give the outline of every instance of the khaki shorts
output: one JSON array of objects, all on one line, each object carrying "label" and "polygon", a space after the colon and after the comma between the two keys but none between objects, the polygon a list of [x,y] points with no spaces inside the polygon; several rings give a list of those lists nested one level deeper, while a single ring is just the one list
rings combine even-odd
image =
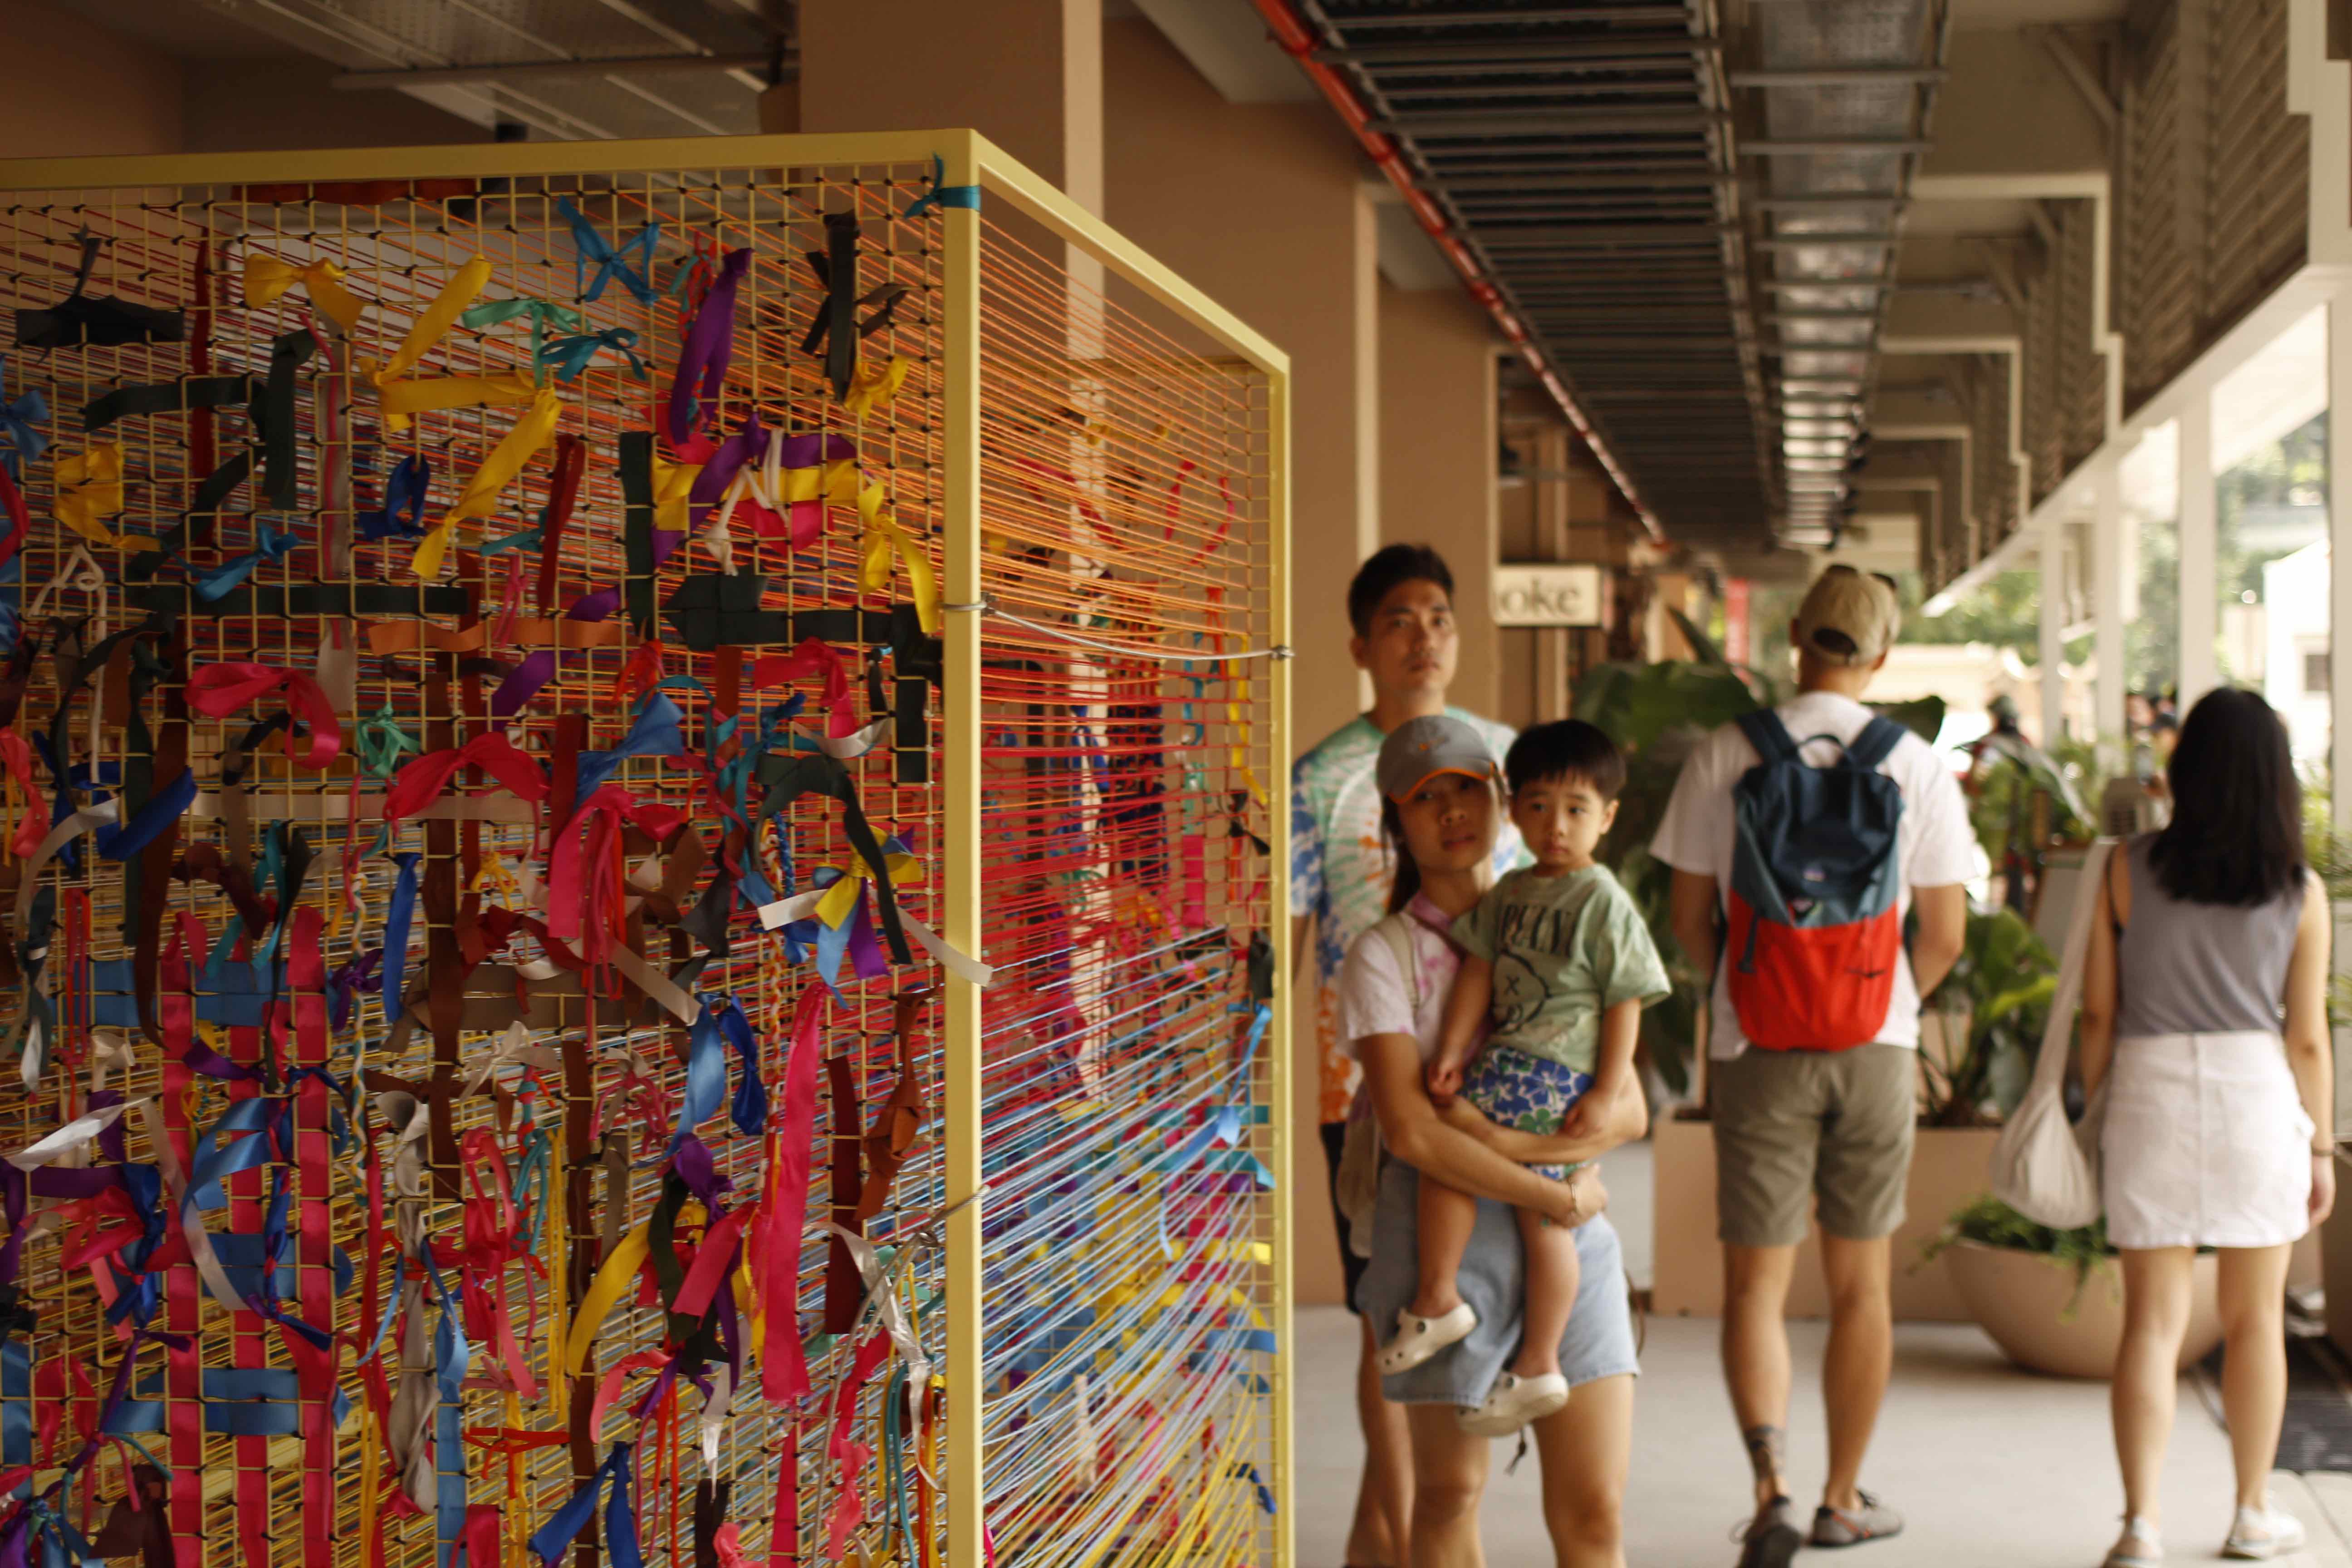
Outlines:
[{"label": "khaki shorts", "polygon": [[1890,1235],[1902,1224],[1916,1119],[1916,1055],[1910,1047],[1874,1043],[1835,1053],[1749,1049],[1735,1060],[1710,1062],[1720,1240],[1739,1247],[1794,1246],[1803,1240],[1809,1228],[1808,1197],[1816,1199],[1822,1229],[1843,1239],[1867,1240]]}]

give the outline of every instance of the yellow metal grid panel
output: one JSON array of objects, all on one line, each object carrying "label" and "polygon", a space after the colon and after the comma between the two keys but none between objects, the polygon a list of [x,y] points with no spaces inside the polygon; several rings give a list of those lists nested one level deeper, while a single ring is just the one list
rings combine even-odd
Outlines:
[{"label": "yellow metal grid panel", "polygon": [[[756,1562],[1288,1561],[1287,1063],[1279,1007],[1284,891],[1285,363],[1278,353],[976,136],[950,132],[0,164],[0,307],[37,310],[81,291],[179,314],[175,338],[9,352],[0,399],[47,450],[15,465],[30,524],[4,586],[22,658],[4,684],[37,791],[9,782],[5,835],[47,820],[58,765],[71,805],[136,805],[191,773],[194,806],[154,847],[115,861],[89,836],[33,873],[10,853],[0,892],[54,921],[6,975],[13,1023],[40,991],[58,1020],[25,1089],[0,1100],[0,1144],[21,1149],[116,1094],[138,1108],[70,1165],[186,1171],[253,1100],[284,1104],[284,1137],[193,1215],[232,1265],[263,1257],[279,1194],[289,1236],[257,1310],[212,1300],[169,1242],[149,1275],[103,1263],[109,1199],[58,1208],[71,1179],[32,1178],[19,1278],[27,1309],[0,1348],[0,1465],[29,1465],[42,1527],[100,1536],[147,1463],[183,1562],[447,1564],[458,1536],[520,1564],[533,1533],[625,1443],[643,1553],[681,1564],[730,1545]],[[862,728],[927,688],[928,721],[844,763],[908,913],[1001,970],[986,993],[926,962],[840,989],[800,1053],[793,1024],[824,1000],[812,953],[740,915],[719,943],[693,913],[721,870],[785,894],[858,866],[835,801],[803,795],[767,826],[723,803],[762,725],[773,762],[807,752],[836,709]],[[564,837],[591,847],[583,897],[680,988],[740,1002],[767,1095],[765,1132],[711,1119],[712,1207],[682,1191],[667,1160],[691,1037],[639,986],[539,928]],[[626,549],[628,437],[657,429],[698,302],[744,250],[729,366],[695,422],[845,441],[730,510],[724,538],[683,498],[698,452],[664,440],[647,466],[656,525],[687,534],[656,568]],[[811,1178],[768,1276],[755,1244],[730,1287],[742,1354],[683,1362],[658,1268],[627,1278],[628,1237],[643,1225],[688,1268],[724,1204],[761,1231],[795,1152]],[[828,1233],[902,1073],[925,1087],[929,1110],[886,1205],[861,1226],[891,1285],[864,1298]],[[828,214],[857,219],[863,395],[845,403],[803,341],[824,304]],[[461,766],[436,810],[386,823],[416,755],[501,733],[551,783],[544,802],[506,797],[498,767]],[[656,680],[679,733],[609,772],[640,815],[601,828],[576,818],[575,761],[639,735]],[[403,459],[431,467],[422,522],[454,521],[445,576],[421,576],[389,492]],[[768,621],[708,628],[660,606],[730,563]],[[557,434],[479,506],[453,506],[548,390]],[[198,701],[209,668],[252,664],[315,679],[318,700]],[[391,419],[383,385],[404,377],[508,390]],[[404,863],[417,888],[404,998],[378,984]],[[419,331],[469,266],[504,310]],[[765,1350],[802,1339],[812,1394],[764,1398]],[[583,297],[582,246],[615,248],[648,282]],[[182,388],[95,430],[83,411],[134,386]],[[535,654],[548,680],[512,714],[492,710],[499,687]],[[130,1369],[114,1442],[84,1459],[118,1365]],[[556,458],[582,451],[576,503],[555,528]],[[593,1565],[609,1546],[601,1500],[572,1558]],[[848,691],[801,650],[803,633],[833,640]],[[212,503],[204,481],[248,454],[254,473]],[[592,1287],[616,1252],[620,1292],[597,1323]],[[151,1242],[181,1220],[169,1201],[143,1209]],[[934,645],[907,631],[929,584]],[[197,378],[244,383],[195,410]],[[324,706],[343,744],[319,764]]]}]

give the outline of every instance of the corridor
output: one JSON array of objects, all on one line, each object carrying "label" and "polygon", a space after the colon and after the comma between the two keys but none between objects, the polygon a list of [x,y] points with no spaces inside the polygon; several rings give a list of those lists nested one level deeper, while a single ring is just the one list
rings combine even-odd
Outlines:
[{"label": "corridor", "polygon": [[[1908,1516],[1905,1535],[1855,1554],[1801,1553],[1799,1563],[1834,1562],[1873,1568],[2093,1568],[2114,1537],[2117,1508],[2104,1384],[2018,1373],[1973,1325],[1899,1324],[1895,1383],[1874,1447],[1868,1483]],[[1713,1320],[1652,1320],[1647,1326],[1627,1511],[1629,1568],[1728,1568],[1738,1552],[1728,1533],[1745,1516],[1745,1479],[1717,1371]],[[1360,1458],[1349,1396],[1355,1326],[1339,1309],[1317,1307],[1298,1312],[1298,1426],[1318,1437],[1300,1446],[1297,1476],[1298,1562],[1339,1565]],[[2166,1498],[2169,1560],[2179,1563],[2215,1560],[2230,1515],[2227,1436],[2184,1381]],[[2352,1568],[2352,1475],[2275,1478],[2275,1497],[2311,1528],[2312,1546],[2290,1562],[2301,1568]],[[1486,1507],[1485,1542],[1492,1568],[1536,1568],[1550,1561],[1539,1518],[1533,1455],[1514,1476],[1496,1478]],[[1791,1447],[1801,1484],[1817,1487],[1822,1449],[1817,1388],[1824,1324],[1792,1323],[1799,1394],[1792,1415]]]}]

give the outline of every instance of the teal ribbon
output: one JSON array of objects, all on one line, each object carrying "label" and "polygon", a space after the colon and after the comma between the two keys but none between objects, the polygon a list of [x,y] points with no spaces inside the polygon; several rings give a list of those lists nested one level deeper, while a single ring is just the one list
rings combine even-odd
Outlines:
[{"label": "teal ribbon", "polygon": [[[648,281],[661,230],[659,222],[648,222],[619,247],[613,247],[593,223],[568,199],[558,199],[556,211],[569,224],[575,247],[575,291],[583,303],[599,300],[609,280],[617,279],[640,304],[650,305],[660,296]],[[593,261],[598,268],[592,282],[587,268]]]},{"label": "teal ribbon", "polygon": [[929,178],[927,190],[904,210],[903,217],[912,218],[923,216],[934,209],[954,208],[975,211],[981,209],[981,187],[976,184],[950,186],[942,184],[944,174],[943,159],[939,154],[933,154],[933,173]]},{"label": "teal ribbon", "polygon": [[528,317],[530,321],[534,375],[540,374],[547,361],[546,334],[551,329],[569,332],[586,332],[588,323],[584,316],[575,309],[536,299],[507,299],[479,302],[465,310],[458,318],[460,325],[478,331]]},{"label": "teal ribbon", "polygon": [[626,358],[636,379],[648,380],[651,372],[634,349],[639,334],[628,328],[614,328],[597,332],[561,338],[546,345],[542,367],[553,370],[559,382],[572,383],[587,368],[599,349],[608,349]]},{"label": "teal ribbon", "polygon": [[255,548],[191,579],[195,595],[208,602],[216,601],[244,583],[263,562],[283,560],[300,541],[293,531],[272,529],[257,518],[254,523]]}]

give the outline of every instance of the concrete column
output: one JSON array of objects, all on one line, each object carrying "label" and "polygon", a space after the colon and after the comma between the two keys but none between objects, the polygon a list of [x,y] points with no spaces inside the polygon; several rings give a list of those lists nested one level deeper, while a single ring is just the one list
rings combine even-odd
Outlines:
[{"label": "concrete column", "polygon": [[1089,209],[1100,213],[1103,203],[1103,102],[1101,0],[992,0],[983,6],[962,0],[802,0],[798,11],[800,79],[762,118],[764,130],[821,132],[971,127],[980,131]]},{"label": "concrete column", "polygon": [[2329,303],[2329,395],[2328,502],[2330,513],[2331,624],[2329,655],[2332,731],[2331,752],[2331,813],[2337,828],[2352,828],[2352,300],[2340,295]]},{"label": "concrete column", "polygon": [[2042,710],[2040,743],[2046,751],[2064,733],[2063,710],[2065,689],[2063,630],[2066,605],[2064,589],[2064,523],[2053,516],[2043,521],[2039,542],[2040,589],[2038,648]]},{"label": "concrete column", "polygon": [[1461,652],[1454,695],[1460,706],[1499,718],[1499,637],[1491,616],[1491,578],[1498,547],[1496,362],[1487,321],[1459,289],[1406,290],[1385,285],[1378,290],[1380,418],[1377,441],[1380,542],[1428,542],[1444,553],[1454,573]]},{"label": "concrete column", "polygon": [[[2124,524],[2118,461],[2108,458],[2094,461],[2090,475],[2094,498],[2093,559],[2096,732],[2103,749],[2120,745],[2125,729],[2127,689],[2126,665],[2125,574],[2129,568],[2123,547]],[[2120,762],[2120,755],[2105,758],[2110,767]]]},{"label": "concrete column", "polygon": [[2212,459],[2211,388],[2200,385],[2187,398],[2179,417],[2179,710],[2183,718],[2197,700],[2218,683],[2217,493]]}]

